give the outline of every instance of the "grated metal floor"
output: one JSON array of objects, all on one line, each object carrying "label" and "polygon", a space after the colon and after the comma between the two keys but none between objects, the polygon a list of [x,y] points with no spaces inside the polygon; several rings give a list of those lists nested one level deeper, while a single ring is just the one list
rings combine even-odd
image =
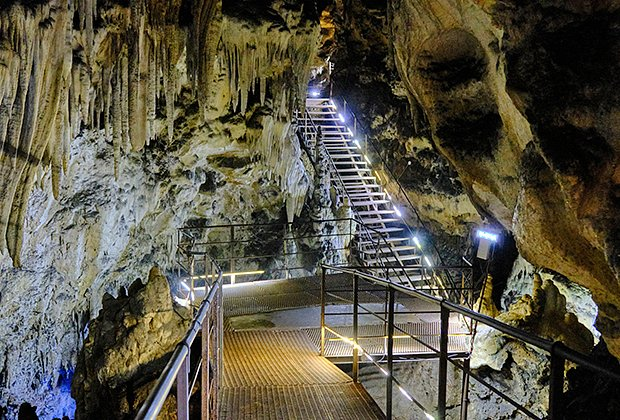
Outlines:
[{"label": "grated metal floor", "polygon": [[227,419],[378,419],[384,418],[381,411],[361,385],[354,384],[347,375],[326,359],[317,355],[315,347],[305,332],[299,330],[289,331],[256,330],[236,332],[230,331],[225,332],[224,357],[224,385],[222,390],[221,417]]}]

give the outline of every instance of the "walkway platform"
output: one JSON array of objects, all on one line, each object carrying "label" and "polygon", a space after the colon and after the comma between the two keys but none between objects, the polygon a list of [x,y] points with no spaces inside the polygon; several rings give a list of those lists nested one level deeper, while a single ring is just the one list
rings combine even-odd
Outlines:
[{"label": "walkway platform", "polygon": [[224,419],[379,419],[385,418],[380,409],[361,385],[352,383],[351,378],[326,359],[317,355],[315,346],[304,331],[283,331],[255,330],[237,332],[227,331],[225,335],[224,352],[224,384],[222,393],[220,417]]}]

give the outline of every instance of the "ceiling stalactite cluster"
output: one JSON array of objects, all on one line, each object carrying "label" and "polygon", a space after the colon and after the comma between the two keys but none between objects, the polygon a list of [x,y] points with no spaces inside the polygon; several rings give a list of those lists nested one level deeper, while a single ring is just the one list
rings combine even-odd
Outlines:
[{"label": "ceiling stalactite cluster", "polygon": [[[278,1],[271,6],[279,12],[248,25],[243,16],[233,15],[222,16],[221,1],[193,2],[189,10],[183,10],[181,2],[136,0],[125,7],[113,2],[78,1],[72,4],[53,0],[32,6],[15,3],[0,11],[0,80],[2,115],[0,119],[0,141],[2,145],[0,193],[0,250],[8,248],[15,264],[19,266],[25,206],[33,184],[43,178],[43,170],[51,168],[53,191],[58,196],[59,181],[66,168],[70,143],[83,127],[104,130],[114,143],[115,175],[119,178],[118,163],[122,155],[141,150],[155,139],[172,141],[174,134],[175,102],[181,88],[187,83],[193,89],[207,118],[213,107],[210,101],[222,99],[213,97],[213,78],[223,71],[228,81],[227,105],[246,111],[249,95],[258,90],[263,106],[269,91],[277,120],[289,120],[293,105],[305,91],[311,60],[316,54],[318,27],[305,17],[302,4],[292,8]],[[281,130],[266,136],[269,141],[281,138],[289,126],[274,124]],[[165,113],[165,128],[158,121],[158,113]],[[285,177],[291,168],[283,168],[276,175]]]}]

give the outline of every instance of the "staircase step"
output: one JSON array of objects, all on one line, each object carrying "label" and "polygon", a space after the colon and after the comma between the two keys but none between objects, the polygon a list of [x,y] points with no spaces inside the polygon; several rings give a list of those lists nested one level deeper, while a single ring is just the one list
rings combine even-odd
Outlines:
[{"label": "staircase step", "polygon": [[[390,236],[392,237],[384,237],[384,238],[380,240],[379,244],[381,244],[385,242],[392,243],[396,243],[401,242],[410,241],[410,237],[396,237]],[[361,240],[357,241],[357,246],[364,247],[369,246],[373,244],[376,245],[378,241],[374,240],[372,241],[364,239],[365,240]]]},{"label": "staircase step", "polygon": [[341,176],[341,179],[344,181],[372,180],[374,180],[377,178],[374,176]]},{"label": "staircase step", "polygon": [[358,198],[381,197],[385,197],[386,193],[382,191],[377,192],[373,192],[369,191],[370,192],[350,192],[347,194],[351,199]]},{"label": "staircase step", "polygon": [[359,165],[367,166],[367,163],[364,161],[352,161],[348,162],[342,161],[337,161],[333,163],[335,164],[334,165],[338,167],[342,166],[346,166]]},{"label": "staircase step", "polygon": [[[377,258],[361,258],[364,262],[370,265],[373,265],[381,262],[382,263],[391,262],[389,263],[396,262],[401,262],[419,260],[421,257],[417,255],[410,254],[408,255],[398,255],[398,257],[393,256],[389,256]],[[401,270],[400,266],[397,270]]]},{"label": "staircase step", "polygon": [[367,219],[362,219],[362,223],[366,225],[372,225],[389,223],[402,221],[400,220],[402,219],[394,218],[371,218]]},{"label": "staircase step", "polygon": [[385,204],[390,203],[390,200],[382,199],[376,199],[374,200],[362,201],[352,200],[351,204],[356,207]]},{"label": "staircase step", "polygon": [[[327,145],[325,146],[331,156],[333,151],[339,151],[352,150],[357,148],[353,146],[339,146],[331,145]],[[346,156],[354,156],[354,155],[347,151]]]},{"label": "staircase step", "polygon": [[[417,249],[415,246],[408,245],[398,246],[393,246],[389,247],[384,245],[380,245],[378,249],[371,247],[370,243],[365,247],[360,252],[371,255],[376,253],[382,254],[395,252],[414,251]],[[376,242],[374,245],[376,246]]]},{"label": "staircase step", "polygon": [[405,228],[391,227],[386,227],[384,228],[373,228],[371,231],[369,228],[368,233],[373,237],[377,235],[377,233],[381,234],[388,233],[403,232]]},{"label": "staircase step", "polygon": [[356,213],[361,216],[378,215],[382,215],[393,214],[396,212],[392,209],[387,209],[383,210],[369,210],[357,211]]},{"label": "staircase step", "polygon": [[369,168],[339,168],[336,170],[340,173],[347,173],[366,172],[371,172],[371,169]]}]

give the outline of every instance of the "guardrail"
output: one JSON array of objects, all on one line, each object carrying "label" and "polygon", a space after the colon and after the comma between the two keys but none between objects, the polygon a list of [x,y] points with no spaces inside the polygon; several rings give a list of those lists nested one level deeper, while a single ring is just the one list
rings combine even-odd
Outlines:
[{"label": "guardrail", "polygon": [[[321,298],[322,307],[321,318],[321,327],[322,351],[324,350],[325,328],[325,275],[327,271],[351,274],[354,278],[352,287],[354,304],[354,320],[353,337],[340,337],[354,348],[352,361],[353,365],[353,377],[357,382],[359,357],[365,354],[357,339],[357,320],[360,306],[356,296],[360,280],[384,288],[387,292],[387,370],[375,360],[371,362],[378,366],[386,376],[386,413],[388,420],[392,415],[393,384],[410,401],[423,410],[428,419],[446,419],[447,375],[448,362],[463,372],[460,419],[467,420],[468,392],[471,378],[510,404],[527,417],[539,420],[543,420],[512,398],[498,389],[470,370],[468,358],[460,361],[449,356],[448,348],[449,324],[450,314],[457,314],[474,322],[485,325],[501,332],[507,336],[546,352],[550,357],[549,367],[550,371],[548,419],[553,420],[563,419],[565,406],[563,398],[565,363],[569,361],[620,382],[620,374],[611,372],[604,366],[597,364],[588,356],[569,348],[559,341],[554,342],[534,335],[442,298],[436,297],[419,290],[412,290],[376,276],[353,268],[322,265],[323,272]],[[394,359],[393,348],[395,329],[400,334],[410,335],[407,331],[397,328],[394,324],[396,294],[417,298],[423,301],[437,305],[439,309],[441,325],[439,349],[426,345],[439,359],[437,409],[435,413],[420,403],[412,392],[406,389],[394,376],[393,363]]]},{"label": "guardrail", "polygon": [[[387,247],[388,243],[380,233],[353,218],[337,218],[321,220],[309,220],[314,223],[327,223],[343,226],[344,232],[334,228],[333,233],[299,232],[299,224],[286,222],[279,223],[229,224],[210,225],[199,227],[185,227],[178,230],[177,245],[182,253],[192,252],[192,259],[185,263],[178,263],[183,272],[178,273],[179,278],[189,278],[188,295],[201,290],[195,283],[201,284],[208,276],[195,275],[205,266],[205,256],[211,256],[223,268],[224,284],[260,280],[288,278],[314,274],[308,262],[314,259],[317,263],[316,269],[321,262],[337,265],[353,266],[361,264],[351,255],[361,252],[357,250],[357,239],[366,237],[364,232],[373,239],[371,249],[376,251],[381,247]],[[428,267],[419,265],[405,268],[418,268],[422,274],[422,280],[425,288],[440,293],[448,291],[454,301],[472,305],[476,296],[470,289],[466,295],[457,291],[473,287],[472,267],[465,267],[455,272],[436,266],[433,271]],[[381,259],[374,265],[365,269],[388,277],[406,267],[400,264],[389,262],[385,259]],[[451,289],[434,276],[449,271],[453,277],[460,278],[460,284]],[[324,250],[308,247],[319,241],[331,241],[331,248]],[[243,251],[257,247],[259,251],[252,253]],[[409,276],[409,287],[415,286]],[[323,259],[327,251],[327,260]],[[307,247],[299,246],[305,243]],[[339,260],[338,264],[333,262]]]},{"label": "guardrail", "polygon": [[[306,109],[301,117],[297,112],[298,128],[298,134],[302,143],[302,147],[308,155],[312,163],[316,165],[314,156],[317,145],[327,158],[330,174],[336,182],[334,186],[339,195],[347,198],[352,202],[334,163],[324,145],[318,137],[319,129]],[[353,121],[353,128],[349,128],[356,142],[362,150],[368,153],[368,145],[369,143],[376,158],[378,157],[388,182],[393,182],[398,185],[399,191],[408,204],[419,225],[428,233],[430,232],[413,205],[399,181],[394,175],[376,146],[369,136],[364,132],[356,116],[343,98],[340,98],[342,105],[339,112],[345,121]],[[429,268],[432,274],[429,278],[438,282],[447,290],[456,288],[456,282],[449,274],[442,276],[435,272],[429,263]],[[445,265],[440,253],[433,241],[427,241],[431,246],[431,258],[435,261],[439,261],[439,265]],[[423,247],[417,239],[418,235],[414,233],[404,219],[400,216],[406,229],[421,251]],[[359,130],[363,133],[364,139],[359,144]],[[409,276],[405,271],[405,275],[412,288],[413,284]],[[450,292],[446,290],[446,297],[454,300],[454,296],[450,296]],[[378,180],[384,183],[379,173],[375,170]],[[355,218],[361,220],[354,208]],[[335,99],[330,97],[330,100],[336,105]],[[392,251],[392,256],[397,258],[397,254]],[[390,244],[386,242],[388,247],[392,249]],[[405,265],[400,261],[400,265]]]},{"label": "guardrail", "polygon": [[[192,390],[200,375],[201,381],[201,419],[218,418],[219,396],[219,390],[223,365],[223,342],[222,271],[214,260],[210,260],[210,275],[213,280],[210,285],[210,289],[200,304],[185,336],[175,348],[168,362],[153,388],[136,416],[137,420],[156,419],[175,382],[176,388],[177,418],[181,420],[189,420],[189,402]],[[199,332],[201,333],[200,354],[198,364],[192,367],[191,360],[192,347]]]}]

